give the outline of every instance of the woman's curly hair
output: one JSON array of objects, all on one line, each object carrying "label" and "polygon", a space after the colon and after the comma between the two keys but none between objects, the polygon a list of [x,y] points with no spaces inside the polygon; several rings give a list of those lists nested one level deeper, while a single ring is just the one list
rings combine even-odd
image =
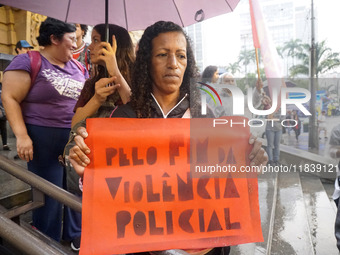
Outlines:
[{"label": "woman's curly hair", "polygon": [[197,78],[198,71],[191,46],[189,38],[180,26],[172,22],[159,21],[147,28],[139,42],[134,67],[132,74],[132,80],[131,87],[132,91],[131,102],[132,106],[136,112],[138,118],[151,118],[151,104],[153,99],[151,95],[152,89],[152,79],[150,74],[151,68],[152,44],[152,40],[160,34],[170,32],[180,32],[185,36],[187,44],[187,67],[184,74],[183,81],[180,88],[181,94],[187,93],[190,100],[190,84],[193,78]]}]

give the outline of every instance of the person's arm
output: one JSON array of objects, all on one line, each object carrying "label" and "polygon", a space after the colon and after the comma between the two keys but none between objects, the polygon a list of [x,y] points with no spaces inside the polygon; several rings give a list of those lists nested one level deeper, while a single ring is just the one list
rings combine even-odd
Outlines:
[{"label": "person's arm", "polygon": [[[113,35],[112,42],[113,40],[112,46],[106,42],[100,42],[103,48],[99,51],[100,57],[97,59],[104,61],[106,65],[107,70],[111,78],[103,78],[96,82],[95,87],[95,92],[94,96],[90,99],[84,107],[78,107],[72,119],[71,127],[72,127],[77,123],[82,120],[96,113],[99,108],[105,101],[108,95],[113,94],[117,89],[122,101],[124,105],[130,100],[131,90],[128,84],[120,72],[117,64],[116,57],[116,51],[117,47],[115,38]],[[114,85],[111,84],[114,83]]]},{"label": "person's arm", "polygon": [[111,86],[106,86],[109,84],[115,81],[115,77],[110,77],[112,78],[103,78],[96,82],[95,87],[95,93],[89,101],[82,107],[78,107],[72,119],[71,126],[72,128],[80,121],[96,113],[97,111],[100,107],[105,101],[107,97],[108,96],[112,94],[118,87],[119,89],[120,84],[118,84]]},{"label": "person's arm", "polygon": [[122,75],[118,67],[116,57],[116,55],[117,45],[116,40],[114,35],[112,38],[112,47],[109,43],[105,42],[101,42],[103,48],[98,52],[102,55],[98,58],[101,59],[105,62],[108,73],[111,77],[116,77],[115,82],[116,84],[120,84],[120,85],[117,89],[124,105],[125,104],[130,101],[131,91],[130,87]]},{"label": "person's arm", "polygon": [[262,147],[262,142],[261,142],[256,139],[258,138],[253,135],[251,135],[249,139],[249,144],[253,145],[253,147],[249,155],[250,163],[251,166],[264,166],[266,165],[268,161],[268,157],[266,152],[265,151]]},{"label": "person's arm", "polygon": [[253,92],[252,99],[253,105],[255,109],[259,109],[263,106],[264,107],[270,107],[271,105],[271,99],[266,95],[265,94],[263,90],[263,84],[261,80],[259,78],[256,83],[256,88]]},{"label": "person's arm", "polygon": [[17,70],[15,71],[8,71],[4,73],[2,92],[1,98],[6,112],[6,116],[8,121],[16,137],[17,141],[17,152],[20,158],[24,160],[28,161],[33,159],[33,146],[32,141],[28,135],[25,123],[23,118],[21,109],[20,104],[24,99],[27,95],[30,89],[31,83],[31,79],[29,73],[25,71]]},{"label": "person's arm", "polygon": [[68,158],[73,167],[77,174],[81,177],[83,177],[84,171],[86,166],[90,163],[90,159],[86,156],[90,153],[90,150],[84,141],[84,139],[89,135],[84,127],[81,127],[77,129],[78,136],[77,134],[74,138],[75,145],[69,150],[69,153]]}]

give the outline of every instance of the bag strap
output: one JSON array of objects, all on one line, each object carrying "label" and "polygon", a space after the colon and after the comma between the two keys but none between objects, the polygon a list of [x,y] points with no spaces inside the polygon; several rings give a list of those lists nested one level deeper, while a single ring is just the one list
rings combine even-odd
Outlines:
[{"label": "bag strap", "polygon": [[85,75],[85,69],[83,65],[78,61],[72,58],[71,60],[76,64],[78,68],[82,71],[83,75]]},{"label": "bag strap", "polygon": [[[38,51],[28,51],[28,53],[27,53],[30,59],[31,69],[31,75],[30,73],[31,79],[31,85],[34,84],[36,78],[40,70],[42,61],[41,58],[40,52]],[[85,75],[85,69],[83,65],[78,61],[72,58],[71,60],[76,64],[78,68],[82,71],[83,75]]]},{"label": "bag strap", "polygon": [[40,70],[41,66],[41,57],[40,52],[36,51],[28,51],[28,53],[27,53],[30,59],[31,71],[30,75],[31,77],[31,86],[33,85]]}]

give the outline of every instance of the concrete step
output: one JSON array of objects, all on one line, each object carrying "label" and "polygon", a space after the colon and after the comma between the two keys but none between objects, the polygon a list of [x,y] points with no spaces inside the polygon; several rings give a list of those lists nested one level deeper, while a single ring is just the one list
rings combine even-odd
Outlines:
[{"label": "concrete step", "polygon": [[313,255],[314,253],[307,215],[304,199],[301,186],[299,174],[297,173],[279,173],[277,189],[278,189],[274,223],[274,228],[271,248],[269,254],[276,254],[280,255],[293,254],[304,254]]},{"label": "concrete step", "polygon": [[32,201],[32,192],[30,188],[29,189],[25,189],[16,193],[11,194],[8,196],[1,199],[0,200],[0,205],[8,209],[13,208],[18,206],[22,206]]},{"label": "concrete step", "polygon": [[31,187],[27,184],[0,169],[0,205],[4,206],[6,208],[11,208],[25,204],[31,200]]},{"label": "concrete step", "polygon": [[262,254],[266,254],[268,248],[271,244],[271,239],[273,228],[273,219],[275,214],[275,210],[277,186],[277,174],[275,173],[271,174],[267,173],[259,176],[258,181],[259,201],[261,220],[261,224],[264,240],[264,242],[260,243],[243,244],[231,247],[231,255],[237,255],[244,254],[242,255]]},{"label": "concrete step", "polygon": [[320,255],[325,254],[326,250],[328,254],[338,254],[338,250],[336,246],[336,240],[334,234],[334,224],[336,215],[323,186],[319,178],[305,173],[301,173],[300,176],[302,189],[306,207],[313,245],[314,251],[316,255]]},{"label": "concrete step", "polygon": [[[31,200],[31,187],[27,184],[18,179],[4,171],[0,168],[0,204],[6,208],[10,208],[22,205],[26,203]],[[0,150],[0,155],[1,155],[11,160],[15,163],[27,169],[27,163],[20,159],[14,161],[14,156],[17,155],[15,145],[15,139],[9,136],[8,140],[8,144],[12,151],[6,151]]]},{"label": "concrete step", "polygon": [[12,194],[30,188],[30,186],[13,176],[4,171],[0,169],[0,187],[1,185],[0,194],[0,199]]},{"label": "concrete step", "polygon": [[334,187],[335,183],[334,185],[335,180],[321,179],[320,179],[329,199],[331,203],[331,207],[332,207],[336,215],[337,209],[336,205],[333,199]]}]

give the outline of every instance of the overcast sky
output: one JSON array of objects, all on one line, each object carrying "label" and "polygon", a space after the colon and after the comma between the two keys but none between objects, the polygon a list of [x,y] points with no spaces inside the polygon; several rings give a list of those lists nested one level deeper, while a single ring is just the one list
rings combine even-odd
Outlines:
[{"label": "overcast sky", "polygon": [[[205,42],[207,45],[206,60],[205,65],[225,65],[236,61],[240,50],[241,45],[239,31],[239,16],[238,9],[237,6],[234,12],[204,21],[205,23]],[[340,0],[314,0],[315,9],[318,13],[318,37],[319,41],[327,39],[327,45],[335,51],[340,52],[340,33],[337,29],[340,23]],[[306,2],[309,8],[312,0],[300,0]],[[306,30],[311,28],[306,26]],[[240,0],[244,2],[249,0]],[[261,0],[258,1],[261,5]]]}]

